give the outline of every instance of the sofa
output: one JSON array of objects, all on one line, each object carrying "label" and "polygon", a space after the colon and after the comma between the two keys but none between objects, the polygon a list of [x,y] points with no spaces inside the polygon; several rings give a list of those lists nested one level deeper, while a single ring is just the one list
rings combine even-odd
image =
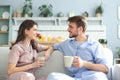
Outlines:
[{"label": "sofa", "polygon": [[[54,51],[54,52],[51,56],[49,60],[44,64],[46,65],[40,68],[37,68],[40,70],[36,71],[35,75],[36,77],[41,76],[39,77],[45,76],[52,72],[57,72],[66,73],[65,68],[63,62],[63,55],[58,51]],[[1,53],[0,60],[0,80],[6,80],[7,70],[8,61],[9,47],[0,47],[0,55]],[[111,80],[120,80],[120,64],[115,64],[111,69],[111,70],[108,75],[110,79]],[[39,56],[43,56],[43,53],[45,52],[41,52],[40,54],[39,52]]]}]

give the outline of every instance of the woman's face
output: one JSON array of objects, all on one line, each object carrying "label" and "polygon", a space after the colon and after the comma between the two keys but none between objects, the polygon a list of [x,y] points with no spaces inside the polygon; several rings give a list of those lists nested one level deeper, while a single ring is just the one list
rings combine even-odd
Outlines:
[{"label": "woman's face", "polygon": [[36,37],[38,29],[37,25],[35,25],[29,30],[25,29],[27,30],[25,30],[26,38],[28,38],[32,40],[36,39]]}]

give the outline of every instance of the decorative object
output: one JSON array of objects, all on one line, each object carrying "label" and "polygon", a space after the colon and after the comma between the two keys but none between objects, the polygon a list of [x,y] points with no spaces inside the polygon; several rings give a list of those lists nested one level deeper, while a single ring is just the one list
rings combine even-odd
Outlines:
[{"label": "decorative object", "polygon": [[102,44],[107,44],[107,40],[105,39],[99,39],[98,41]]},{"label": "decorative object", "polygon": [[75,13],[73,12],[69,12],[69,17],[71,17],[75,15]]},{"label": "decorative object", "polygon": [[57,17],[64,17],[64,14],[61,12],[60,11],[57,15]]},{"label": "decorative object", "polygon": [[101,16],[103,13],[103,8],[101,4],[96,8],[95,12],[97,17]]},{"label": "decorative object", "polygon": [[16,11],[16,17],[21,17],[22,9],[20,8],[19,7]]},{"label": "decorative object", "polygon": [[87,11],[86,11],[81,15],[84,17],[88,17],[89,15]]},{"label": "decorative object", "polygon": [[9,12],[3,12],[2,17],[3,18],[9,18]]},{"label": "decorative object", "polygon": [[53,6],[50,4],[46,5],[48,4],[44,4],[39,7],[40,12],[40,16],[45,17],[49,17],[53,15],[53,11],[52,13]]},{"label": "decorative object", "polygon": [[32,0],[25,0],[25,2],[23,8],[22,15],[25,16],[26,15],[32,17],[33,15],[32,11],[31,13],[32,7]]},{"label": "decorative object", "polygon": [[8,30],[8,26],[6,25],[2,25],[1,27],[1,31],[7,31]]},{"label": "decorative object", "polygon": [[117,51],[117,54],[120,59],[120,47],[116,47]]}]

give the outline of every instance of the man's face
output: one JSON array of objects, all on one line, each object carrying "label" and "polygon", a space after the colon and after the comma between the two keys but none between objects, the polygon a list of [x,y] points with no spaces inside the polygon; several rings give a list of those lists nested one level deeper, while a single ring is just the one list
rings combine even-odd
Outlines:
[{"label": "man's face", "polygon": [[68,29],[67,30],[69,33],[69,38],[77,37],[78,35],[78,30],[77,26],[75,22],[70,22],[68,25]]}]

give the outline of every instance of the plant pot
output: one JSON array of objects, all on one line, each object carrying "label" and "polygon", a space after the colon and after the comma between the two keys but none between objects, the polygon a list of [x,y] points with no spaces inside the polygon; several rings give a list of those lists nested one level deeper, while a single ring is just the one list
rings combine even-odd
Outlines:
[{"label": "plant pot", "polygon": [[101,17],[101,13],[96,13],[96,17]]},{"label": "plant pot", "polygon": [[13,14],[13,17],[17,17],[17,13],[15,11]]},{"label": "plant pot", "polygon": [[117,54],[118,58],[120,58],[120,48],[116,48],[118,49]]},{"label": "plant pot", "polygon": [[27,14],[24,14],[24,17],[29,17],[29,14],[25,13]]},{"label": "plant pot", "polygon": [[48,15],[46,14],[44,14],[43,17],[48,17]]},{"label": "plant pot", "polygon": [[21,17],[21,13],[17,12],[16,15],[17,17]]},{"label": "plant pot", "polygon": [[57,15],[57,17],[64,17],[64,14],[61,12],[60,11]]}]

